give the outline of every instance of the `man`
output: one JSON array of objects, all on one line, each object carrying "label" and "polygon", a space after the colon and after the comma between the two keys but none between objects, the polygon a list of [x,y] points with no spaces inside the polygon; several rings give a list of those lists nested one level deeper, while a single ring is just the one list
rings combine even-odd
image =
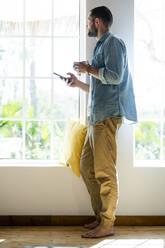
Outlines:
[{"label": "man", "polygon": [[113,21],[113,17],[111,12],[106,6],[103,6],[92,9],[89,14],[87,27],[88,31],[88,36],[92,37],[96,37],[97,41],[94,51],[91,65],[83,62],[74,62],[74,69],[79,73],[88,73],[91,77],[90,85],[84,83],[78,80],[74,74],[68,72],[70,81],[69,86],[73,87],[77,87],[89,93],[89,122],[88,129],[80,161],[81,174],[89,192],[93,209],[97,220],[84,226],[91,230],[81,236],[84,238],[93,238],[109,236],[114,234],[114,228],[115,214],[118,197],[118,190],[116,166],[116,134],[123,120],[127,120],[131,122],[136,122],[137,118],[131,74],[129,72],[126,48],[124,42],[109,31]]}]

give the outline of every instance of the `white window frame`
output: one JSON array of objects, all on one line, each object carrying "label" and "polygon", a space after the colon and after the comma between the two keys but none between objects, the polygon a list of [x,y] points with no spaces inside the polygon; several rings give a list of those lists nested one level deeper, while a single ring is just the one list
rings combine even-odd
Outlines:
[{"label": "white window frame", "polygon": [[[53,114],[50,119],[30,118],[25,118],[24,114],[25,114],[24,103],[23,105],[23,117],[21,118],[23,125],[23,159],[19,160],[17,159],[1,159],[0,162],[0,167],[7,166],[22,167],[26,166],[31,167],[35,166],[40,167],[54,167],[58,166],[59,167],[63,167],[63,165],[59,163],[60,162],[52,159],[53,140],[53,136],[51,136],[51,159],[47,160],[37,160],[25,159],[25,124],[26,120],[31,121],[54,121],[53,116]],[[85,54],[86,48],[86,1],[80,0],[76,0],[79,1],[79,59],[83,61],[86,57],[86,52]],[[54,34],[53,22],[54,16],[54,9],[53,7],[54,1],[52,0],[52,34],[49,36],[43,36],[39,35],[35,36],[25,35],[25,0],[23,5],[24,7],[23,13],[24,19],[23,35],[21,36],[15,35],[9,36],[11,35],[0,36],[0,37],[5,38],[18,38],[22,37],[23,39],[24,44],[23,45],[25,50],[25,37],[32,38],[50,38],[51,36],[52,40],[56,37]],[[81,122],[86,123],[86,116],[87,110],[86,112],[87,97],[85,93],[80,90],[79,91],[79,117]],[[25,80],[32,78],[30,77],[25,77],[25,59],[24,61],[24,66],[23,77],[0,77],[0,79],[22,79],[23,81],[23,101],[25,101]],[[35,79],[51,79],[52,85],[52,89],[51,94],[53,94],[53,82],[54,78],[52,74],[52,77],[35,77]],[[0,120],[9,120],[16,121],[21,120],[18,118],[0,118]],[[51,49],[52,53],[51,60],[52,58],[52,72],[53,70],[53,40]],[[80,75],[80,80],[84,81],[86,80],[86,76],[82,75],[81,77]],[[71,36],[68,38],[77,38],[77,36]],[[51,132],[53,132],[53,125],[51,125]],[[52,107],[52,103],[51,101],[51,105]],[[61,37],[64,38],[64,36]],[[50,98],[53,99],[53,97]]]}]

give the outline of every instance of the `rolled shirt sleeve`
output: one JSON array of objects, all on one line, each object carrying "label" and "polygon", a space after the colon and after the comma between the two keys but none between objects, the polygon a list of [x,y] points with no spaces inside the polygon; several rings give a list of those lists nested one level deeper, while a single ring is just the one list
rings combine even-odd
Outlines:
[{"label": "rolled shirt sleeve", "polygon": [[125,67],[125,63],[126,49],[124,43],[120,40],[116,38],[111,38],[107,43],[107,44],[104,48],[104,60],[105,66],[101,68],[99,68],[99,77],[102,83],[105,84],[112,84],[117,85],[121,83],[123,76]]}]

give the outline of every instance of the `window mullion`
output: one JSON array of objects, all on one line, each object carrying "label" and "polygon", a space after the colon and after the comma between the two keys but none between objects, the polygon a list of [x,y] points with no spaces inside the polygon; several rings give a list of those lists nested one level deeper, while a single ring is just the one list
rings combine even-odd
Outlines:
[{"label": "window mullion", "polygon": [[[54,104],[53,97],[54,88],[53,79],[53,75],[51,75],[51,127],[50,146],[51,158],[52,161],[53,157],[53,148],[54,138],[53,121],[53,102]],[[52,28],[51,45],[51,58],[52,62],[51,63],[51,68],[52,66],[51,70],[53,73],[54,65],[54,59],[53,61],[54,53],[54,41],[53,43],[54,39],[53,37],[54,35],[54,0],[52,0]]]},{"label": "window mullion", "polygon": [[26,22],[25,17],[25,0],[23,0],[23,55],[24,53],[23,60],[23,110],[22,114],[24,115],[22,115],[23,121],[22,120],[23,127],[22,132],[23,148],[22,146],[23,151],[23,155],[22,153],[23,159],[25,159],[25,143],[26,137],[25,133],[26,129],[25,116],[25,62],[26,64],[25,59],[26,59],[25,56],[26,52],[25,54],[25,20]]},{"label": "window mullion", "polygon": [[[163,89],[164,77],[163,79],[164,73],[164,64],[162,64],[162,75],[161,92],[161,104],[162,102],[161,107],[161,123],[160,128],[161,126],[160,133],[160,160],[163,160],[163,115],[164,99],[164,93]],[[165,8],[164,4],[164,0],[162,0],[161,16],[162,30],[162,41],[165,41],[164,40],[164,6]],[[161,50],[162,48],[161,56],[161,60],[164,61],[164,46],[163,42],[162,43]]]}]

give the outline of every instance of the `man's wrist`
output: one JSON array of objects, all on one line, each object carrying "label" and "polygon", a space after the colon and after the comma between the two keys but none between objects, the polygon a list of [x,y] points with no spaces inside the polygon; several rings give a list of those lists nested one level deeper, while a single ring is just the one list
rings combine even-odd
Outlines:
[{"label": "man's wrist", "polygon": [[79,87],[80,86],[82,82],[79,80],[76,81],[77,87]]},{"label": "man's wrist", "polygon": [[91,66],[92,65],[88,64],[87,65],[86,71],[89,76],[91,71]]},{"label": "man's wrist", "polygon": [[86,69],[86,73],[87,71],[88,75],[91,75],[96,78],[100,80],[99,73],[99,69],[89,64],[88,64]]}]

